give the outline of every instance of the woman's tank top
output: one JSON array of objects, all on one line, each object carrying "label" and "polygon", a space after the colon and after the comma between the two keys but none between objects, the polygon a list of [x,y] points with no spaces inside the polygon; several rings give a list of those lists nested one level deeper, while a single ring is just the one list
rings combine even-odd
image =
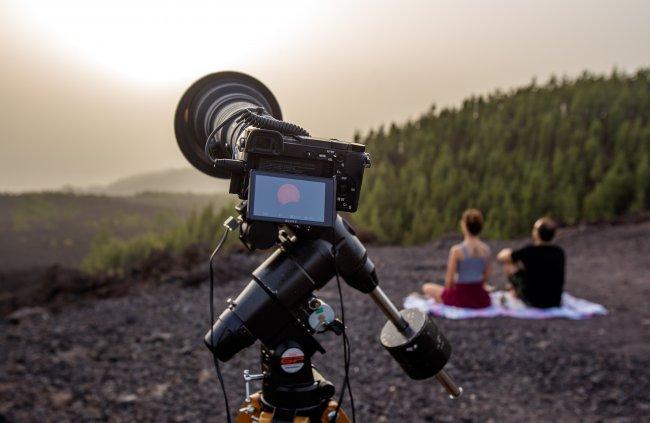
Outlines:
[{"label": "woman's tank top", "polygon": [[458,276],[457,283],[479,283],[483,282],[484,272],[488,263],[489,255],[483,257],[479,256],[472,256],[464,241],[461,245],[461,250],[464,258],[458,262],[457,269]]}]

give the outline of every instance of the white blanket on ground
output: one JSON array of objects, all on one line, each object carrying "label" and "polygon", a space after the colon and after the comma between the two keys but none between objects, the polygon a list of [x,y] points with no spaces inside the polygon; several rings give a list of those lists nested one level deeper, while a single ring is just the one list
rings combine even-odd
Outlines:
[{"label": "white blanket on ground", "polygon": [[575,297],[567,293],[563,293],[561,307],[542,309],[527,306],[520,300],[514,297],[508,291],[498,291],[490,293],[492,306],[481,309],[470,309],[444,305],[418,295],[411,295],[404,300],[404,308],[416,308],[433,315],[450,319],[488,318],[502,316],[524,319],[536,319],[565,318],[575,320],[586,319],[596,315],[604,315],[608,312],[602,305]]}]

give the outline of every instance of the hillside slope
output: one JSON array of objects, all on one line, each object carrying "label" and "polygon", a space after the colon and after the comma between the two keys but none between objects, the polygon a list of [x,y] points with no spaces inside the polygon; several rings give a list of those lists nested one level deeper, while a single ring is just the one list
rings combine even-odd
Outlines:
[{"label": "hillside slope", "polygon": [[208,176],[192,168],[183,168],[181,169],[170,169],[134,175],[122,178],[112,183],[105,186],[92,187],[90,191],[102,194],[116,196],[134,195],[144,192],[193,193],[207,194],[224,193],[228,192],[229,181]]},{"label": "hillside slope", "polygon": [[575,80],[553,78],[544,85],[532,84],[506,93],[500,91],[467,99],[460,108],[437,111],[435,107],[415,121],[380,129],[357,139],[366,144],[373,158],[373,166],[366,174],[360,208],[355,220],[373,232],[384,242],[419,243],[457,227],[460,214],[466,207],[479,207],[486,215],[486,235],[508,237],[527,233],[533,221],[541,215],[549,214],[566,224],[610,219],[621,215],[648,210],[650,205],[650,70],[646,69],[630,75],[613,72],[608,78],[585,73]]},{"label": "hillside slope", "polygon": [[173,193],[148,193],[131,196],[115,196],[50,192],[48,193],[0,194],[0,271],[35,266],[44,266],[56,263],[68,266],[76,266],[89,251],[97,234],[110,235],[125,239],[147,232],[164,232],[179,225],[194,212],[212,204],[218,209],[229,200],[225,194],[206,195]]}]

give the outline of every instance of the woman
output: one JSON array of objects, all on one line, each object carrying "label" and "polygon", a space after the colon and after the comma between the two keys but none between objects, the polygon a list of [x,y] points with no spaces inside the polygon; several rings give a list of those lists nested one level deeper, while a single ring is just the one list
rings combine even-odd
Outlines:
[{"label": "woman", "polygon": [[483,217],[480,211],[476,209],[466,209],[463,214],[460,224],[464,237],[464,242],[453,246],[450,250],[444,287],[431,283],[424,284],[422,288],[423,293],[440,303],[453,306],[467,308],[482,308],[490,306],[491,302],[489,295],[485,288],[491,269],[491,253],[489,247],[478,238],[483,226]]}]

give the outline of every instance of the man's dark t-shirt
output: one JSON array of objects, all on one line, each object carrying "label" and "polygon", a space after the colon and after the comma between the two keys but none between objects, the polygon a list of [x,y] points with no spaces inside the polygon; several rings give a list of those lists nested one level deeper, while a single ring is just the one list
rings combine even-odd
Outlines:
[{"label": "man's dark t-shirt", "polygon": [[564,283],[565,263],[565,253],[560,247],[553,245],[529,245],[518,250],[512,252],[511,257],[513,262],[523,263],[525,269],[517,274],[513,281],[518,295],[525,302],[533,307],[546,308],[560,306]]}]

